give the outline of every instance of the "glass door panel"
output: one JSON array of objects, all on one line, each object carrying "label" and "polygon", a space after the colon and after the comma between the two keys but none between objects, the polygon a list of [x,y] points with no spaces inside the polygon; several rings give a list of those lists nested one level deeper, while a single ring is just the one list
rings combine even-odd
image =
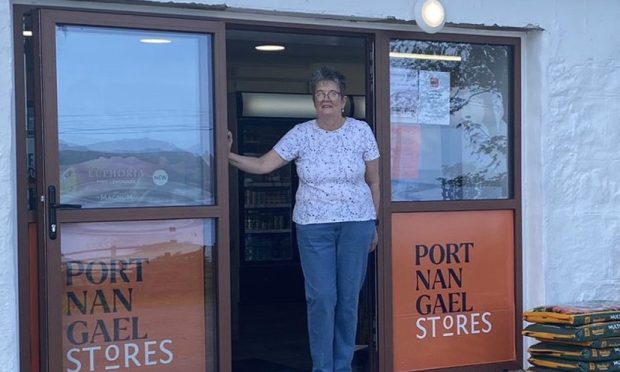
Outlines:
[{"label": "glass door panel", "polygon": [[214,220],[161,220],[91,223],[72,223],[63,225],[62,248],[62,278],[64,287],[62,312],[64,371],[101,371],[108,370],[141,371],[145,368],[161,371],[215,371],[215,287],[213,255],[215,232]]},{"label": "glass door panel", "polygon": [[[229,311],[227,158],[223,155],[226,149],[226,102],[224,64],[224,28],[222,23],[170,18],[41,10],[41,32],[43,84],[44,182],[45,195],[41,195],[44,228],[45,291],[42,345],[43,371],[188,371],[206,372],[229,370],[230,348]],[[216,116],[215,97],[223,109]]]},{"label": "glass door panel", "polygon": [[56,28],[56,36],[60,198],[62,203],[81,204],[83,208],[135,207],[151,206],[208,205],[214,203],[213,164],[214,166],[212,87],[212,35],[204,34],[59,25]]}]

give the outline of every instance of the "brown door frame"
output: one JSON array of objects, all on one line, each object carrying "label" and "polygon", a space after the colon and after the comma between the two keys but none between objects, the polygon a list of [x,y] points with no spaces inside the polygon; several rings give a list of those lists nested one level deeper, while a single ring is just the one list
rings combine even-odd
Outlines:
[{"label": "brown door frame", "polygon": [[[15,72],[16,135],[17,187],[18,276],[19,284],[20,366],[23,371],[39,371],[39,343],[38,284],[37,239],[36,235],[37,225],[37,216],[36,209],[29,209],[28,183],[29,177],[27,172],[28,152],[27,141],[28,137],[27,128],[28,113],[26,109],[28,100],[32,100],[35,110],[40,110],[40,93],[37,89],[40,85],[40,77],[39,70],[35,69],[34,74],[30,79],[26,79],[26,39],[23,35],[23,20],[26,15],[32,16],[32,33],[38,32],[33,6],[15,5],[13,9],[13,29]],[[38,40],[31,38],[32,48],[32,59],[37,60]],[[34,112],[34,117],[37,124],[41,112]],[[40,138],[33,139],[36,144],[40,144]],[[34,164],[40,164],[41,159],[37,158]],[[35,151],[33,155],[40,155],[40,151]]]},{"label": "brown door frame", "polygon": [[[225,33],[223,22],[185,19],[168,17],[153,17],[119,14],[110,14],[42,9],[41,13],[41,61],[43,81],[42,94],[44,98],[42,120],[37,128],[45,138],[42,151],[46,154],[45,164],[39,164],[39,174],[43,173],[40,195],[47,185],[58,185],[58,141],[56,84],[55,29],[56,24],[63,24],[142,29],[204,33],[213,34],[213,85],[215,116],[214,124],[216,152],[216,204],[212,206],[131,208],[78,210],[63,210],[58,213],[59,230],[62,223],[143,220],[155,220],[167,215],[167,219],[188,218],[211,218],[216,220],[217,229],[215,257],[217,277],[217,310],[218,370],[230,371],[230,321],[228,225],[228,168],[226,130],[227,124],[226,111],[216,107],[226,107]],[[62,340],[60,295],[62,291],[60,254],[51,252],[60,252],[60,239],[50,241],[47,231],[47,218],[45,205],[40,204],[40,230],[44,231],[41,237],[40,254],[44,261],[45,274],[40,285],[43,293],[41,311],[44,315],[41,322],[42,371],[57,371],[62,369]]]},{"label": "brown door frame", "polygon": [[[366,108],[366,120],[373,130],[376,136],[378,136],[380,126],[375,102],[377,98],[376,74],[377,68],[375,31],[358,28],[301,24],[282,22],[235,20],[229,20],[227,24],[227,29],[252,31],[305,34],[365,38],[366,42],[366,52],[365,69],[370,75],[365,82],[367,103],[369,103]],[[381,254],[379,250],[375,250],[375,267],[367,269],[369,274],[374,274],[374,288],[368,289],[375,291],[372,313],[371,332],[375,339],[369,340],[370,358],[369,365],[370,371],[380,371],[381,350],[379,332],[381,325],[380,321],[379,290],[381,281],[382,269],[379,263]],[[381,209],[385,208],[384,204],[385,198],[381,201]]]}]

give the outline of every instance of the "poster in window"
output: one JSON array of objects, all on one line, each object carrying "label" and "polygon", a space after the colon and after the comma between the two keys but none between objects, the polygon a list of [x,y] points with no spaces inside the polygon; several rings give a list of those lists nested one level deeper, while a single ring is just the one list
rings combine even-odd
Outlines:
[{"label": "poster in window", "polygon": [[134,372],[149,371],[206,371],[207,332],[211,308],[206,306],[205,283],[212,274],[211,265],[204,265],[210,248],[204,237],[204,222],[199,220],[165,221],[81,224],[68,224],[63,227],[63,247],[62,278],[64,287],[62,315],[63,321],[63,372],[114,371]]},{"label": "poster in window", "polygon": [[398,213],[392,216],[393,355],[395,371],[421,371],[504,362],[516,360],[515,342],[516,338],[515,321],[514,243],[513,210],[481,211]]},{"label": "poster in window", "polygon": [[450,125],[450,73],[448,72],[419,70],[419,104],[418,117],[420,124],[435,125]]},{"label": "poster in window", "polygon": [[419,96],[418,77],[419,71],[414,69],[395,67],[390,68],[390,99],[391,121],[392,125],[397,123],[401,125],[412,124],[418,124],[418,118]]},{"label": "poster in window", "polygon": [[391,138],[391,178],[401,180],[412,180],[418,178],[421,131],[418,123],[419,97],[419,71],[415,69],[399,67],[391,67],[390,72]]}]

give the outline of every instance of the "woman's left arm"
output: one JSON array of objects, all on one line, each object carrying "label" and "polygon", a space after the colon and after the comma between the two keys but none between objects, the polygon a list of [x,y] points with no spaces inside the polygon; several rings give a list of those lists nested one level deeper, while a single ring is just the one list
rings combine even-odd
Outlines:
[{"label": "woman's left arm", "polygon": [[[379,157],[377,159],[366,161],[365,180],[369,186],[376,214],[378,219],[379,215],[380,197],[380,188],[379,165]],[[375,236],[371,245],[370,250],[371,251],[375,249],[378,241],[377,231],[375,231]]]},{"label": "woman's left arm", "polygon": [[380,189],[379,166],[379,157],[377,159],[366,161],[365,180],[369,187],[370,188],[374,206],[378,218],[379,213],[380,197]]}]

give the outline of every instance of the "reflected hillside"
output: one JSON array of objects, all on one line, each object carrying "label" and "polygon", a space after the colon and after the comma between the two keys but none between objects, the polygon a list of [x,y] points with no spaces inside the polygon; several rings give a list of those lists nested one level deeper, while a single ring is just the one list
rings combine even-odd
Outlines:
[{"label": "reflected hillside", "polygon": [[100,207],[153,206],[209,204],[213,202],[213,180],[212,173],[213,156],[181,149],[167,142],[145,139],[140,140],[127,140],[96,143],[88,146],[76,146],[69,143],[62,143],[60,151],[60,183],[63,203],[74,203],[91,208]]}]

